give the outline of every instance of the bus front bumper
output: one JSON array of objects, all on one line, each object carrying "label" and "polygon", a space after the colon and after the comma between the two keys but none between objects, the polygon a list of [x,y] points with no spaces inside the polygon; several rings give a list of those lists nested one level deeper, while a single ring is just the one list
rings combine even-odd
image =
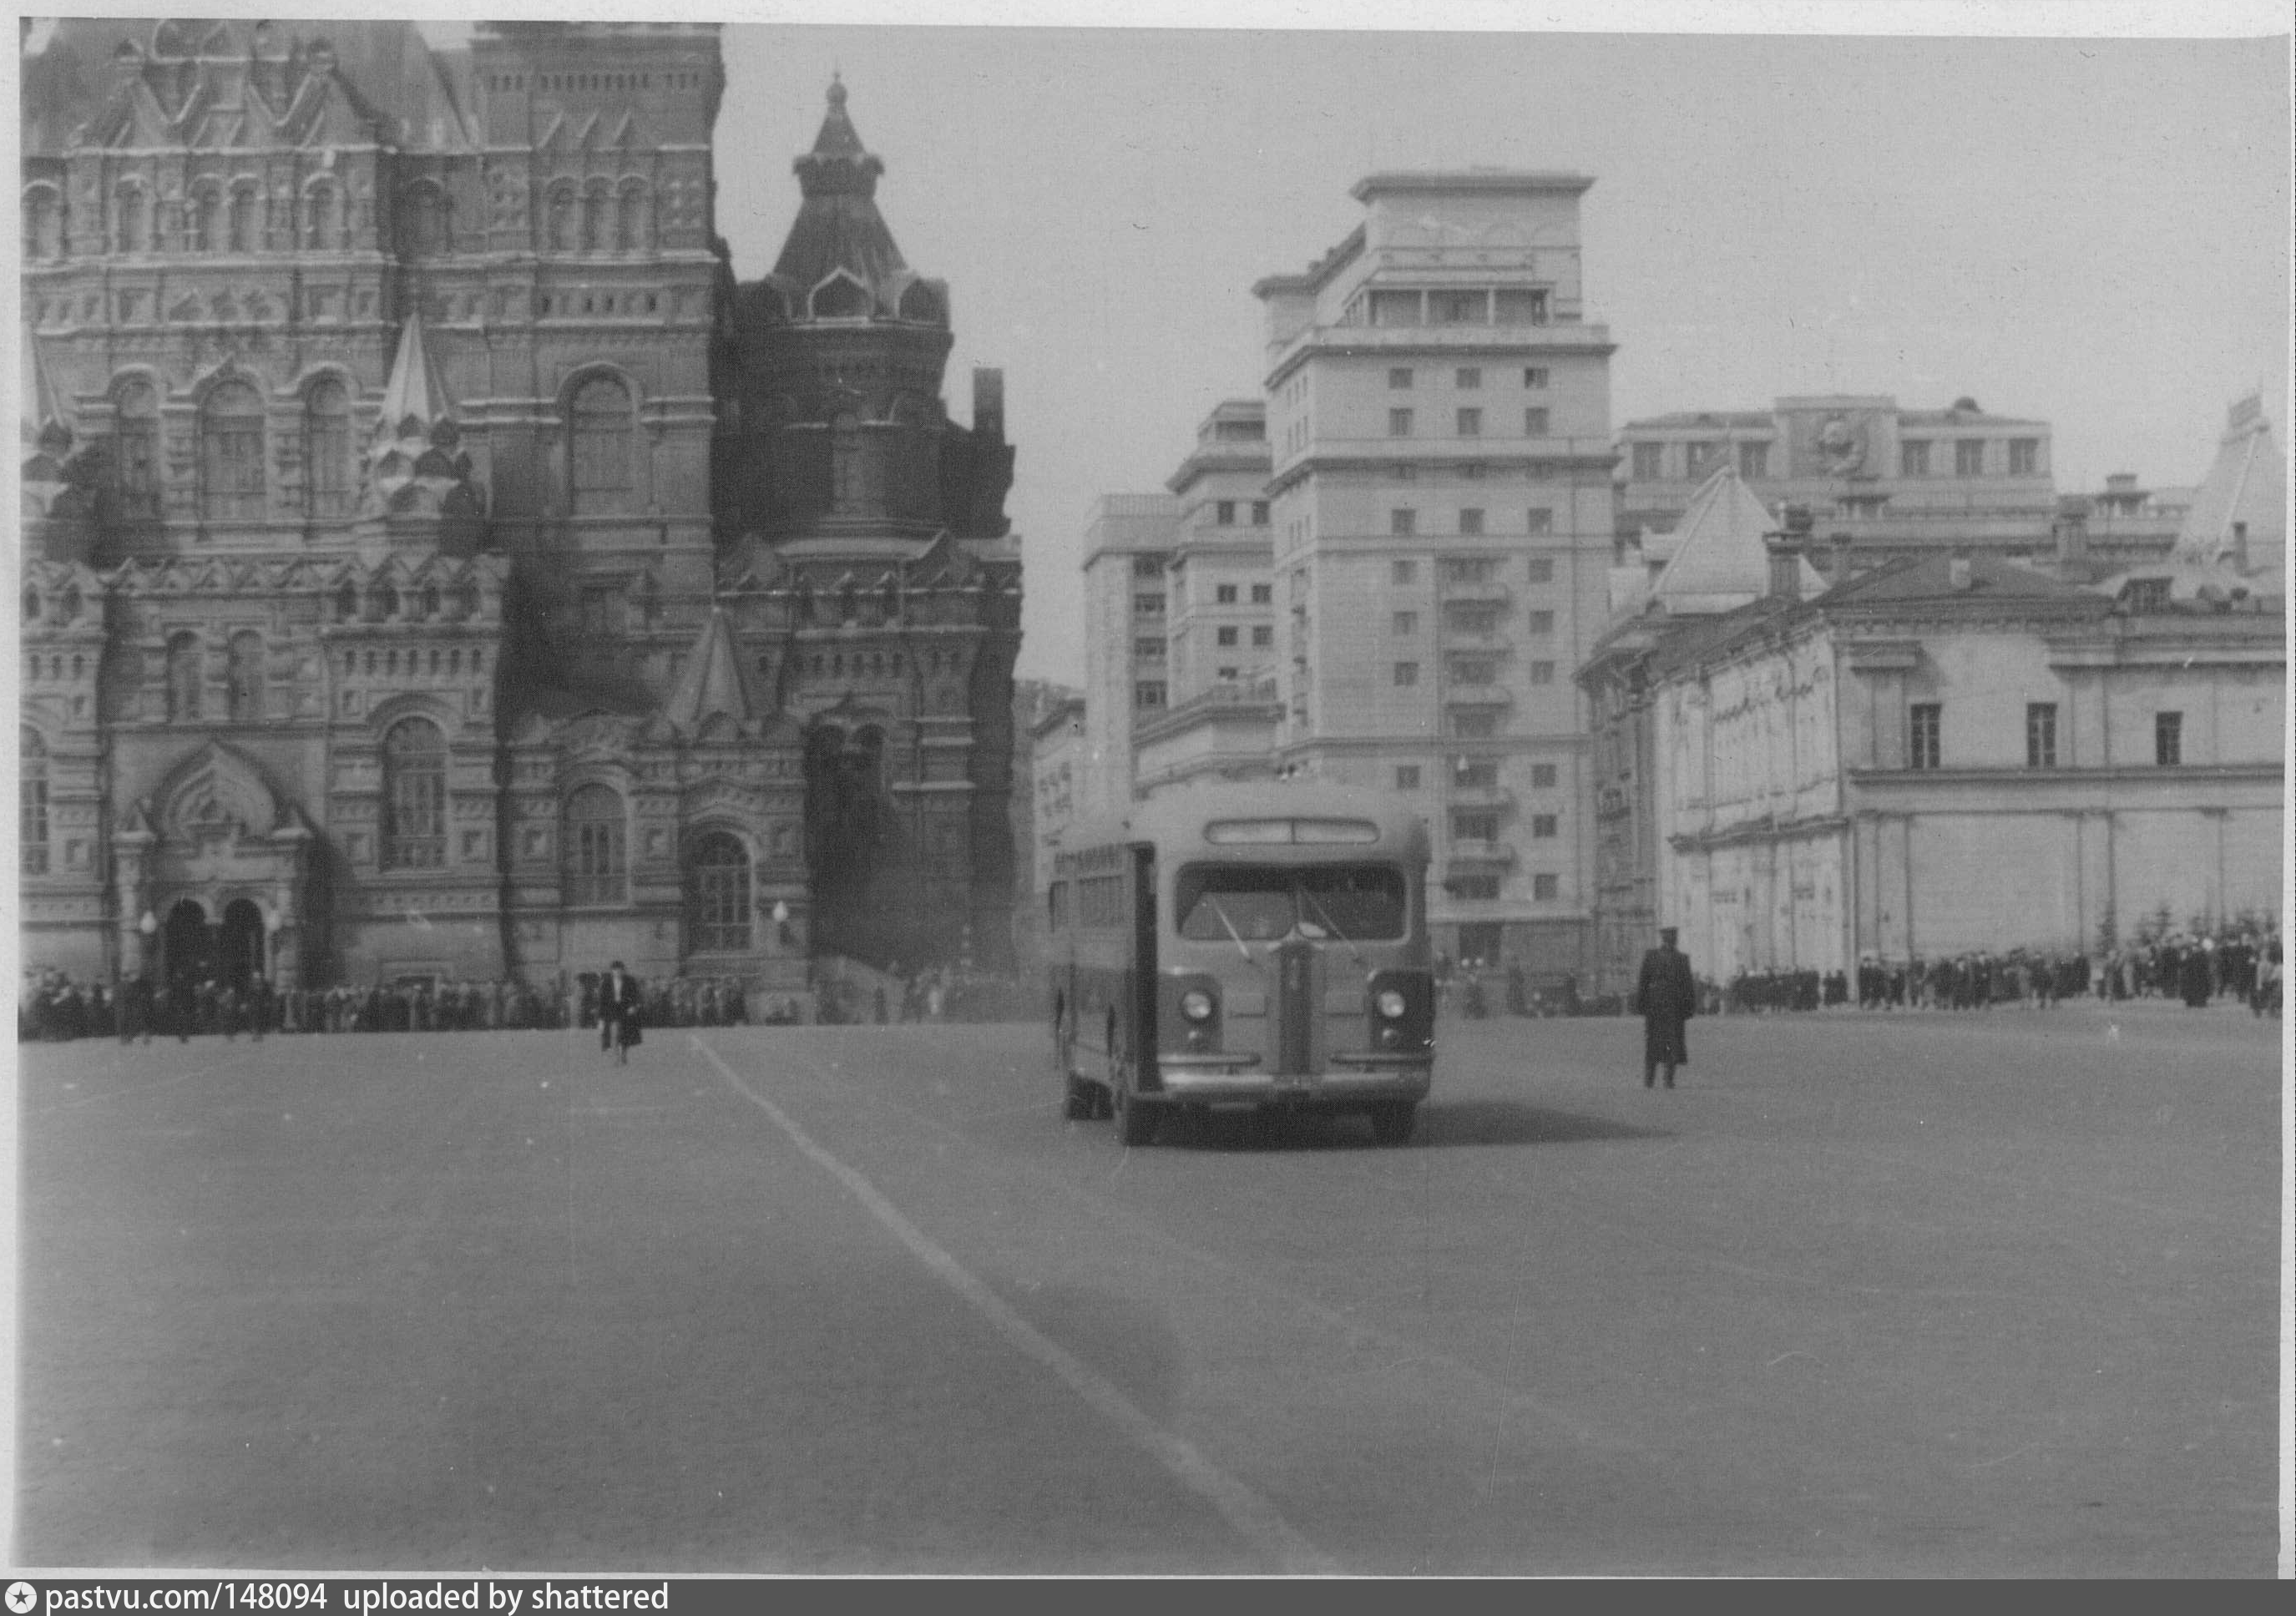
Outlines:
[{"label": "bus front bumper", "polygon": [[1186,1104],[1292,1105],[1314,1108],[1343,1108],[1379,1102],[1422,1100],[1431,1091],[1433,1054],[1365,1053],[1337,1053],[1327,1059],[1328,1070],[1319,1073],[1273,1073],[1257,1070],[1261,1057],[1248,1053],[1167,1055],[1158,1057],[1161,1090],[1141,1097]]}]

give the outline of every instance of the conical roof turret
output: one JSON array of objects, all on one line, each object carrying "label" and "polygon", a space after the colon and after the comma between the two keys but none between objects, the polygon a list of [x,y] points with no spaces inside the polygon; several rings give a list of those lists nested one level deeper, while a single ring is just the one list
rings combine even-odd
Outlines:
[{"label": "conical roof turret", "polygon": [[392,437],[427,437],[435,425],[452,417],[453,404],[427,347],[420,312],[410,312],[405,323],[382,403],[380,418],[380,435]]},{"label": "conical roof turret", "polygon": [[696,734],[711,717],[722,715],[739,724],[750,724],[764,709],[751,688],[727,612],[721,607],[713,607],[663,707],[663,715],[686,735]]},{"label": "conical roof turret", "polygon": [[801,300],[839,269],[847,272],[870,293],[873,305],[886,306],[897,282],[908,280],[907,267],[873,199],[876,179],[885,171],[882,160],[865,150],[845,109],[846,91],[840,81],[833,79],[828,93],[829,107],[813,149],[794,161],[804,200],[774,269],[774,276]]}]

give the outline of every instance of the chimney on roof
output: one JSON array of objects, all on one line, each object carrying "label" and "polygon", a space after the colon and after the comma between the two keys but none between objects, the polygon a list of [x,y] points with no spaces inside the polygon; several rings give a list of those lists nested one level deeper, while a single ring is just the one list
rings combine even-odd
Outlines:
[{"label": "chimney on roof", "polygon": [[2066,495],[2059,498],[2052,527],[2057,573],[2065,582],[2084,583],[2091,581],[2087,525],[2092,508],[2089,501],[2078,495]]},{"label": "chimney on roof", "polygon": [[1800,567],[1815,524],[1809,506],[1792,502],[1783,509],[1781,531],[1764,535],[1767,559],[1767,593],[1771,598],[1791,601],[1800,600]]}]

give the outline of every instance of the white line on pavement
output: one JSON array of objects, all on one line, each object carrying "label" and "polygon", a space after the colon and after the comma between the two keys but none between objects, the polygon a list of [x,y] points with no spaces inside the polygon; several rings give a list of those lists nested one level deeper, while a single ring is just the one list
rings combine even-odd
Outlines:
[{"label": "white line on pavement", "polygon": [[1242,1537],[1272,1556],[1285,1574],[1343,1576],[1343,1569],[1289,1525],[1266,1499],[1210,1463],[1186,1441],[1161,1428],[1119,1390],[1079,1359],[1034,1328],[953,1257],[910,1222],[867,1179],[818,1145],[785,1112],[754,1090],[700,1037],[688,1040],[734,1088],[766,1114],[805,1155],[837,1179],[916,1258],[974,1308],[1013,1348],[1037,1361],[1163,1465],[1177,1480],[1206,1499]]}]

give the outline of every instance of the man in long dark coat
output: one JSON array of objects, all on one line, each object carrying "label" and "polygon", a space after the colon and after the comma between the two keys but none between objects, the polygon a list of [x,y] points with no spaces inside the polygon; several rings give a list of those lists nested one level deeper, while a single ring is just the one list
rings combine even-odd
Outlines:
[{"label": "man in long dark coat", "polygon": [[1644,1084],[1652,1088],[1661,1066],[1666,1088],[1673,1089],[1677,1066],[1687,1063],[1686,1021],[1696,1013],[1696,987],[1688,959],[1677,946],[1678,929],[1666,926],[1660,930],[1660,946],[1647,951],[1642,960],[1633,1008],[1644,1017],[1645,1030]]},{"label": "man in long dark coat", "polygon": [[598,987],[598,1008],[602,1050],[613,1049],[619,1064],[627,1064],[628,1047],[642,1041],[643,993],[637,980],[626,973],[622,961],[614,960]]}]

